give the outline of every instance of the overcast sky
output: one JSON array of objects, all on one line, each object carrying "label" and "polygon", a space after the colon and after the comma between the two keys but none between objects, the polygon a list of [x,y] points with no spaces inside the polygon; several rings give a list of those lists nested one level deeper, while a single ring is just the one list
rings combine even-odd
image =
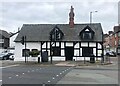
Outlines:
[{"label": "overcast sky", "polygon": [[118,2],[119,0],[81,0],[55,0],[49,1],[51,0],[29,0],[29,2],[24,0],[12,0],[6,1],[8,0],[3,0],[2,2],[1,0],[0,11],[0,28],[9,32],[16,32],[19,26],[21,28],[23,24],[46,24],[50,23],[55,24],[68,24],[69,22],[69,18],[68,14],[70,10],[70,8],[71,4],[74,8],[75,18],[74,17],[75,23],[89,23],[89,15],[91,11],[98,11],[97,13],[93,12],[93,23],[101,23],[103,28],[104,33],[107,33],[107,31],[112,30],[113,30],[114,25],[117,25],[118,23]]}]

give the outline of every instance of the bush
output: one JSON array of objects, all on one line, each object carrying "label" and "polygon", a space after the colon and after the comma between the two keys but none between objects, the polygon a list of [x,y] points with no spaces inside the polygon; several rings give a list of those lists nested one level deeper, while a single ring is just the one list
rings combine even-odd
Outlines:
[{"label": "bush", "polygon": [[30,54],[32,57],[36,57],[41,53],[37,50],[33,50],[35,51],[30,51],[29,55]]}]

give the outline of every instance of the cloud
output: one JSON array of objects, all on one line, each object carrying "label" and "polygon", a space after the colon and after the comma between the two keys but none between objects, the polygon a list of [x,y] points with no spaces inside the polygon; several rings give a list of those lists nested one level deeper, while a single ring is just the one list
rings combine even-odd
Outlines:
[{"label": "cloud", "polygon": [[29,2],[25,1],[22,1],[18,0],[17,2],[13,0],[9,0],[13,2],[6,2],[6,0],[2,2],[2,6],[0,9],[1,13],[2,11],[3,19],[0,18],[0,22],[1,22],[4,24],[0,27],[4,27],[4,29],[10,32],[11,31],[17,30],[17,28],[22,26],[22,24],[27,23],[63,23],[68,23],[69,18],[68,14],[70,9],[70,6],[73,5],[75,14],[75,22],[78,23],[88,23],[89,21],[89,13],[96,10],[98,11],[97,13],[93,13],[93,22],[99,22],[103,24],[102,26],[103,26],[104,31],[108,31],[108,27],[109,29],[111,26],[111,31],[114,24],[115,25],[117,22],[118,15],[117,11],[117,1],[119,0],[112,0],[108,1],[102,0],[98,1],[92,0],[86,0],[82,1],[78,0],[63,0],[49,1],[45,0],[45,1],[42,0],[41,2],[37,0],[30,0]]}]

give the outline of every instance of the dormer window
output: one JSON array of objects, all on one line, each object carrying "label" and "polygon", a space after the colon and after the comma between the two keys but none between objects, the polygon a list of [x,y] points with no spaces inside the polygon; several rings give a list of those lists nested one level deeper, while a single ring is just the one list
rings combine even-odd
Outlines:
[{"label": "dormer window", "polygon": [[86,26],[80,33],[79,35],[82,40],[92,40],[94,37],[94,31],[88,26]]},{"label": "dormer window", "polygon": [[57,41],[62,39],[64,35],[62,31],[57,27],[57,24],[50,33],[50,40],[53,41]]}]

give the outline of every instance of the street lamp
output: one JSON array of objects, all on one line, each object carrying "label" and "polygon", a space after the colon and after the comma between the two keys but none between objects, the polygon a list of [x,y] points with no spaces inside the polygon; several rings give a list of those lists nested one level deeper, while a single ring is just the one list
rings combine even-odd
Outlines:
[{"label": "street lamp", "polygon": [[97,11],[91,11],[90,14],[90,23],[92,23],[92,13],[99,12]]}]

